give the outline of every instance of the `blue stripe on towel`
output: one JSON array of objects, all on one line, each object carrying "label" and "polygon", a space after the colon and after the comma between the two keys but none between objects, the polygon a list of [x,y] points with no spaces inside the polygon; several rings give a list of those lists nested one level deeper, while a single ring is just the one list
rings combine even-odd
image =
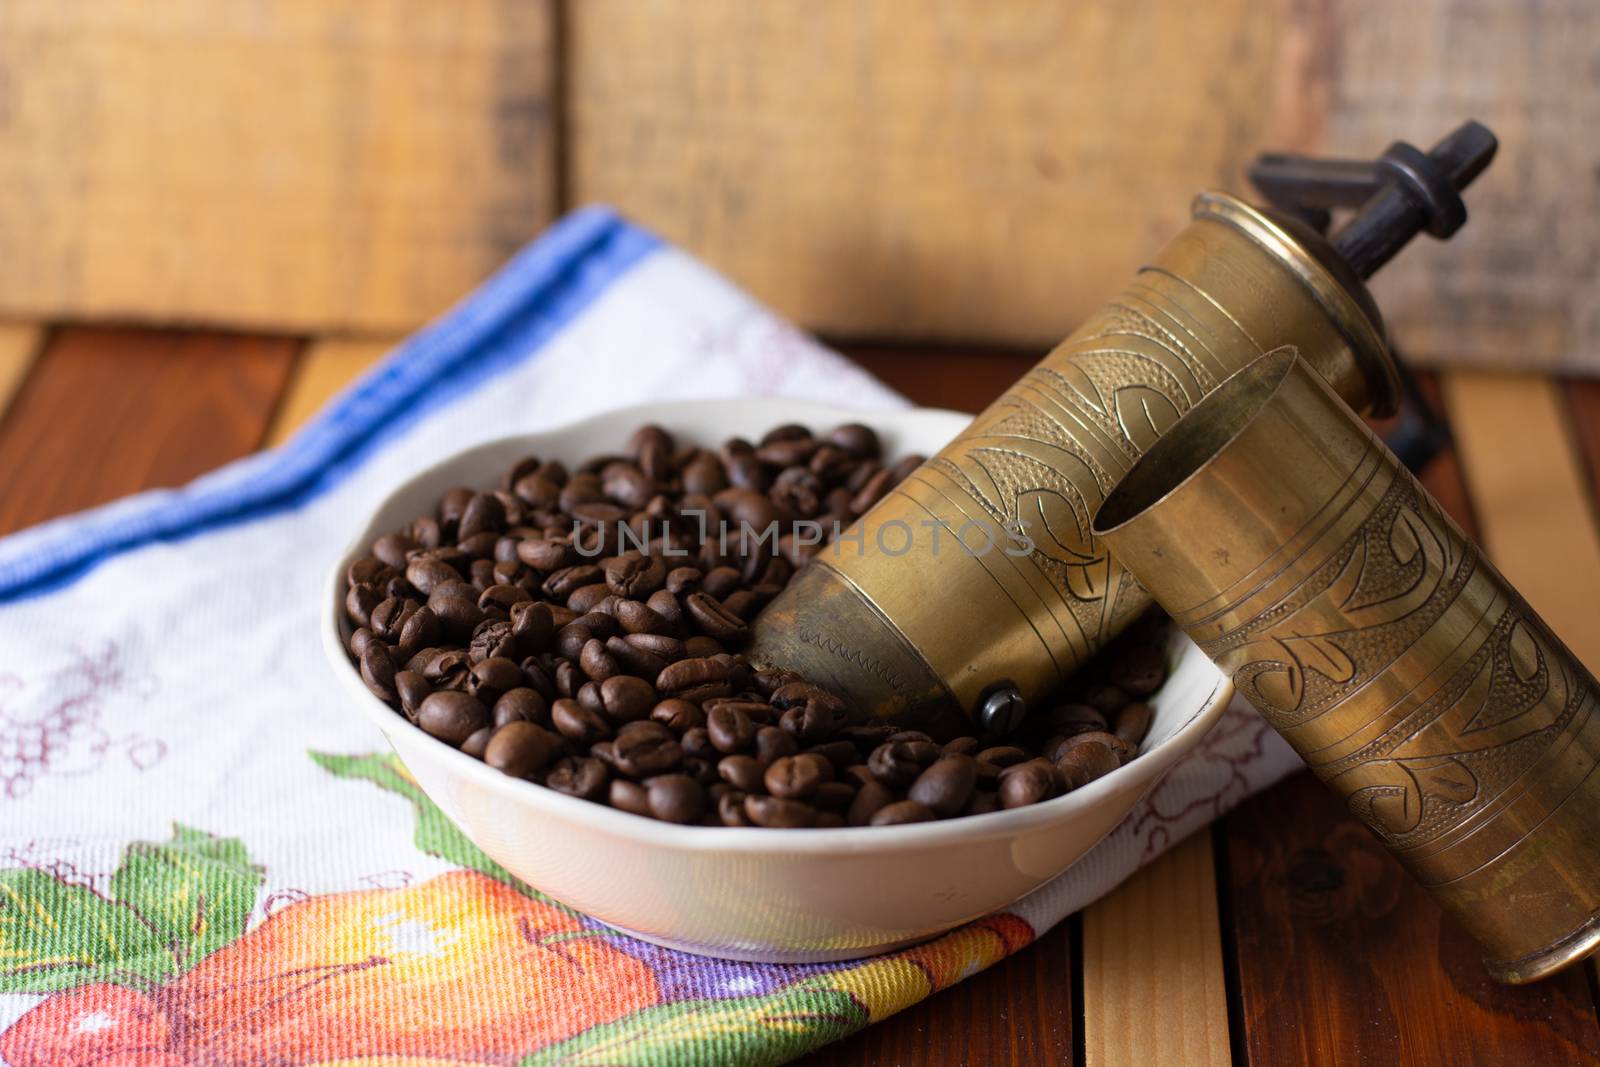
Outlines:
[{"label": "blue stripe on towel", "polygon": [[283,447],[232,463],[179,489],[145,493],[0,540],[0,602],[38,594],[74,580],[105,559],[154,541],[173,541],[302,505],[345,479],[380,441],[422,414],[467,391],[508,366],[537,355],[556,332],[600,295],[615,279],[661,245],[659,239],[598,206],[569,214],[521,252],[446,316],[412,336],[315,417]]}]

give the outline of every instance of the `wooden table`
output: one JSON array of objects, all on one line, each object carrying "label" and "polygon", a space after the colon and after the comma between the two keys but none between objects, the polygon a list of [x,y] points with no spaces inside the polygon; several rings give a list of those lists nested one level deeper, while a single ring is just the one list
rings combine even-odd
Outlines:
[{"label": "wooden table", "polygon": [[[1600,978],[1591,962],[1530,988],[1500,988],[1485,978],[1473,946],[1324,790],[1303,773],[1251,800],[1013,958],[807,1060],[812,1064],[1281,1064],[1556,1065],[1600,1063]],[[221,463],[280,441],[336,390],[389,347],[385,342],[13,323],[0,330],[0,534],[148,487],[176,485]],[[1429,468],[1426,483],[1591,667],[1600,665],[1600,628],[1593,620],[1600,589],[1600,385],[1528,377],[1451,374],[1426,379],[1450,414],[1457,447]],[[976,411],[1031,364],[1037,353],[845,347],[869,368],[919,403]]]}]

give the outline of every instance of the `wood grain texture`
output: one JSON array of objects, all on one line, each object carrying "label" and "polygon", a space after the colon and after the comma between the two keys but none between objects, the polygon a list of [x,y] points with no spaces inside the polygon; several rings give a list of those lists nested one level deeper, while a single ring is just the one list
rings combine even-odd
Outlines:
[{"label": "wood grain texture", "polygon": [[1032,946],[970,978],[796,1063],[805,1067],[1001,1067],[1055,1067],[1072,1062],[1074,1043],[1070,925],[1064,921]]},{"label": "wood grain texture", "polygon": [[572,5],[569,182],[577,200],[609,199],[707,259],[807,326],[857,335],[1053,344],[1115,291],[1134,267],[1183,223],[1191,196],[1205,186],[1243,191],[1242,167],[1265,147],[1371,158],[1401,137],[1426,147],[1468,116],[1487,122],[1502,138],[1502,158],[1469,193],[1472,223],[1446,247],[1414,247],[1375,280],[1393,334],[1419,362],[1600,368],[1600,321],[1592,302],[1600,277],[1600,142],[1592,133],[1600,117],[1600,13],[1589,0],[1488,4],[1478,0],[1335,0],[1146,4],[879,0],[764,3],[591,0]]},{"label": "wood grain texture", "polygon": [[1566,401],[1557,383],[1535,376],[1453,372],[1443,376],[1444,392],[1470,492],[1478,506],[1481,539],[1488,556],[1592,673],[1600,670],[1600,627],[1595,626],[1595,605],[1600,599],[1600,527],[1590,504],[1589,483],[1570,431]]},{"label": "wood grain texture", "polygon": [[608,200],[698,254],[804,325],[843,334],[1052,344],[1114,292],[1140,261],[1185,221],[1190,200],[1204,186],[1238,186],[1244,164],[1269,138],[1287,4],[1259,5],[1243,0],[1049,3],[995,0],[814,0],[667,2],[587,0],[570,6],[569,183],[576,201]]},{"label": "wood grain texture", "polygon": [[1447,246],[1411,248],[1377,276],[1372,284],[1394,335],[1419,364],[1600,370],[1600,320],[1594,296],[1600,289],[1600,86],[1600,9],[1590,0],[1553,0],[1537,3],[1485,3],[1480,0],[1323,0],[1304,5],[1305,84],[1311,98],[1324,100],[1328,115],[1321,145],[1330,151],[1371,155],[1398,138],[1426,147],[1461,120],[1474,117],[1492,127],[1502,142],[1498,160],[1467,194],[1470,222]]},{"label": "wood grain texture", "polygon": [[[1577,444],[1588,480],[1590,492],[1587,501],[1590,508],[1600,511],[1600,381],[1591,379],[1568,381],[1564,388]],[[1592,956],[1587,964],[1591,979],[1591,988],[1597,992],[1597,1007],[1600,1007],[1600,960]]]},{"label": "wood grain texture", "polygon": [[[1595,1002],[1582,969],[1573,969],[1530,987],[1514,988],[1493,984],[1480,964],[1481,952],[1324,786],[1304,772],[1252,799],[1224,820],[1221,830],[1229,931],[1229,966],[1238,990],[1239,1043],[1251,1065],[1306,1064],[1509,1065],[1592,1064],[1600,1043]],[[1478,514],[1488,521],[1489,501],[1468,496],[1461,458],[1449,450],[1424,472],[1421,480],[1470,535],[1479,536]],[[1450,399],[1452,387],[1425,378],[1424,390]]]},{"label": "wood grain texture", "polygon": [[465,293],[553,216],[555,197],[550,0],[270,0],[249,4],[182,0],[153,5],[134,0],[9,0],[0,11],[0,219],[0,311],[26,315],[200,321],[286,330],[395,330],[421,323]]},{"label": "wood grain texture", "polygon": [[1137,1067],[1148,1064],[1181,1064],[1187,1067],[1227,1067],[1232,1061],[1229,1043],[1228,1011],[1211,836],[1203,832],[1190,837],[1083,912],[1083,1027],[1087,1067]]},{"label": "wood grain texture", "polygon": [[20,387],[39,354],[46,335],[45,328],[36,325],[20,324],[0,324],[0,417],[4,416],[12,398]]},{"label": "wood grain texture", "polygon": [[1244,1047],[1248,1064],[1271,1067],[1287,1064],[1524,1067],[1593,1064],[1600,1040],[1593,999],[1582,969],[1571,969],[1543,982],[1518,988],[1499,986],[1486,975],[1477,944],[1455,926],[1367,830],[1350,818],[1337,798],[1306,772],[1248,801],[1226,819],[1225,831]]},{"label": "wood grain texture", "polygon": [[392,349],[399,342],[390,340],[328,339],[311,342],[298,358],[265,438],[265,445],[271,447],[283,443],[307,420],[314,415],[335,395]]},{"label": "wood grain texture", "polygon": [[871,343],[829,342],[837,349],[916,404],[977,414],[1039,361],[1045,353],[1004,349]]},{"label": "wood grain texture", "polygon": [[0,470],[5,471],[5,491],[0,496],[0,534],[7,532],[147,488],[177,485],[258,448],[291,368],[298,341],[237,335],[69,327],[58,330],[31,371],[0,426]]}]

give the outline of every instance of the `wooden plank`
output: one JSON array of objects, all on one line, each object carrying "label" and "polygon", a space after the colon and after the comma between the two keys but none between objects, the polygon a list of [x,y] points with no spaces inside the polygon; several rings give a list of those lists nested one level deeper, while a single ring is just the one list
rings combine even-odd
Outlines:
[{"label": "wooden plank", "polygon": [[1065,4],[960,0],[930,8],[913,0],[657,3],[591,0],[571,5],[570,180],[576,200],[611,200],[707,259],[807,326],[857,336],[1053,344],[1117,289],[1131,269],[1183,223],[1191,196],[1205,186],[1243,190],[1242,169],[1264,147],[1372,157],[1398,137],[1425,147],[1468,116],[1486,121],[1501,135],[1504,158],[1469,194],[1473,222],[1447,248],[1413,248],[1376,280],[1394,334],[1419,361],[1600,368],[1600,321],[1590,307],[1600,274],[1600,193],[1589,177],[1600,164],[1599,14],[1589,0],[1493,5],[1474,0],[1179,3],[1094,0]]},{"label": "wooden plank", "polygon": [[1074,1061],[1074,1033],[1070,928],[1064,921],[1032,946],[970,978],[796,1063],[805,1067],[931,1067],[1007,1065],[1011,1067],[1057,1067]]},{"label": "wooden plank", "polygon": [[1600,1040],[1593,1000],[1582,969],[1571,969],[1536,985],[1515,988],[1496,985],[1485,973],[1476,943],[1452,924],[1370,833],[1349,818],[1339,800],[1306,772],[1243,804],[1225,822],[1234,950],[1238,970],[1245,1062],[1254,1066],[1393,1064],[1419,1067],[1592,1065]]},{"label": "wooden plank", "polygon": [[1594,296],[1600,284],[1600,186],[1593,180],[1600,163],[1600,64],[1600,11],[1591,0],[1553,0],[1537,3],[1485,3],[1480,0],[1420,0],[1406,4],[1373,0],[1339,0],[1304,6],[1303,97],[1324,102],[1328,111],[1323,142],[1330,150],[1372,153],[1398,137],[1425,146],[1466,117],[1476,118],[1493,128],[1501,140],[1501,157],[1467,195],[1472,220],[1445,248],[1410,249],[1374,279],[1373,286],[1394,335],[1418,364],[1600,370],[1600,317],[1594,313]]},{"label": "wooden plank", "polygon": [[1228,1011],[1211,836],[1203,832],[1190,837],[1083,912],[1083,958],[1084,1042],[1088,1067],[1119,1067],[1146,1064],[1183,1064],[1187,1067],[1222,1067],[1232,1062],[1229,1040]]},{"label": "wooden plank", "polygon": [[962,0],[931,6],[911,0],[784,0],[772,3],[708,0],[691,5],[588,0],[570,5],[569,178],[575,201],[610,201],[708,260],[805,325],[842,335],[1053,343],[1115,291],[1160,239],[1183,224],[1193,193],[1206,186],[1238,186],[1244,163],[1270,138],[1287,4],[1150,2],[1027,3],[1022,0]]},{"label": "wooden plank", "polygon": [[[1239,992],[1240,1045],[1249,1064],[1495,1064],[1591,1064],[1600,1039],[1592,994],[1582,970],[1573,969],[1530,987],[1512,988],[1493,984],[1480,964],[1480,950],[1320,783],[1305,772],[1252,799],[1224,820],[1221,830],[1229,967]],[[1448,451],[1426,470],[1421,480],[1469,533],[1477,534],[1477,514],[1488,523],[1489,502],[1476,496],[1469,502],[1459,457]],[[1464,433],[1454,405],[1449,409],[1458,438]],[[1431,378],[1422,384],[1437,399],[1441,391]],[[1442,390],[1452,401],[1452,382]]]},{"label": "wooden plank", "polygon": [[[1588,502],[1591,508],[1600,508],[1600,380],[1576,380],[1565,383],[1565,392],[1575,436],[1588,478],[1590,491]],[[1600,959],[1591,957],[1588,963],[1591,985],[1600,998]]]},{"label": "wooden plank", "polygon": [[327,339],[310,343],[298,359],[265,439],[265,446],[272,447],[282,443],[331,398],[393,348],[397,342],[389,340]]},{"label": "wooden plank", "polygon": [[994,348],[829,342],[837,349],[919,406],[937,407],[977,414],[1040,360],[1045,352]]},{"label": "wooden plank", "polygon": [[1557,634],[1592,672],[1600,670],[1600,627],[1595,626],[1594,607],[1600,596],[1600,528],[1590,505],[1589,482],[1571,439],[1566,402],[1557,383],[1535,376],[1453,373],[1443,376],[1444,390],[1471,494],[1478,503],[1483,544],[1490,557]]},{"label": "wooden plank", "polygon": [[279,330],[397,331],[421,323],[460,297],[551,218],[555,209],[551,0],[264,0],[256,3],[13,0],[0,6],[0,67],[6,79],[0,115],[0,311],[24,315],[201,321]]},{"label": "wooden plank", "polygon": [[181,333],[71,327],[58,330],[19,391],[8,415],[0,423],[0,469],[6,472],[0,503],[0,534],[143,489],[179,484],[258,447],[291,368],[298,342],[287,339],[204,333]]},{"label": "wooden plank", "polygon": [[9,324],[0,324],[0,417],[5,414],[13,397],[33,365],[44,341],[46,332],[43,327],[29,324]]}]

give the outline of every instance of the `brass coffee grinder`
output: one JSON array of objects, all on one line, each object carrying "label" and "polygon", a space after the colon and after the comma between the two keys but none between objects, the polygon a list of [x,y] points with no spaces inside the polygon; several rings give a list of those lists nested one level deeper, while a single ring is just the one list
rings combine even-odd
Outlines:
[{"label": "brass coffee grinder", "polygon": [[[1141,455],[1208,392],[1268,350],[1291,345],[1356,411],[1389,414],[1400,404],[1403,382],[1387,347],[1381,316],[1364,282],[1420,231],[1449,238],[1467,218],[1460,192],[1489,164],[1498,145],[1488,128],[1469,121],[1427,152],[1396,142],[1375,163],[1264,156],[1251,176],[1275,206],[1259,209],[1226,194],[1203,193],[1193,202],[1192,221],[1109,302],[802,571],[758,619],[752,659],[789,666],[879,715],[941,732],[974,720],[996,733],[1006,733],[1151,603],[1150,597],[1107,553],[1090,528],[1097,506]],[[1032,549],[966,550],[1021,524]],[[1358,210],[1331,238],[1322,235],[1331,208]]]}]

